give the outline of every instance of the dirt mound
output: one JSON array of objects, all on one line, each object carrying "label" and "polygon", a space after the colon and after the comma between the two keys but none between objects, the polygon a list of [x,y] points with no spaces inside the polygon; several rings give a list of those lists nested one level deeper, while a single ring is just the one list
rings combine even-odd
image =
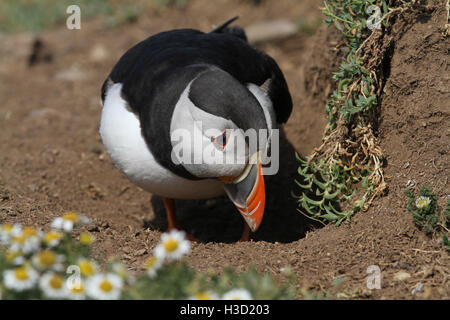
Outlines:
[{"label": "dirt mound", "polygon": [[[385,172],[389,189],[386,195],[377,199],[368,211],[359,213],[339,227],[332,225],[319,229],[296,211],[295,199],[290,195],[297,166],[294,157],[294,150],[305,156],[320,144],[326,121],[324,111],[325,100],[334,87],[330,74],[337,70],[342,56],[339,33],[323,25],[314,35],[304,32],[291,38],[259,45],[276,59],[286,76],[295,105],[294,113],[285,127],[286,137],[283,141],[282,168],[281,174],[268,180],[268,209],[262,227],[250,243],[236,243],[243,226],[239,216],[225,199],[179,202],[180,223],[206,243],[195,243],[188,262],[198,270],[221,270],[225,265],[245,270],[252,265],[282,280],[282,268],[290,268],[298,278],[298,287],[311,291],[324,290],[341,297],[412,298],[411,290],[421,282],[425,289],[413,297],[448,299],[450,294],[448,279],[450,260],[440,243],[427,237],[415,227],[407,211],[404,190],[408,182],[416,187],[426,183],[438,194],[439,205],[443,207],[448,198],[450,116],[448,72],[448,40],[441,35],[446,16],[445,5],[440,1],[431,1],[397,15],[387,36],[392,44],[386,52],[380,122],[378,133],[386,160]],[[194,1],[184,11],[176,10],[155,14],[118,30],[104,28],[99,21],[84,23],[81,31],[55,30],[41,34],[42,44],[53,58],[28,67],[28,48],[34,43],[27,35],[7,36],[0,51],[0,95],[3,99],[0,111],[0,223],[15,222],[44,227],[55,217],[68,210],[80,211],[94,219],[89,229],[96,235],[95,254],[99,259],[114,255],[124,260],[132,270],[138,270],[159,239],[166,222],[159,201],[132,185],[114,168],[101,145],[98,129],[100,115],[99,94],[102,81],[113,65],[126,49],[150,34],[167,29],[189,26],[205,30],[239,12],[244,27],[255,21],[282,17],[294,20],[301,16],[321,17],[315,1],[262,2],[261,11],[241,1],[228,1],[220,11],[211,1]],[[370,290],[366,288],[367,268],[371,265],[379,266],[382,272],[381,290]]]}]

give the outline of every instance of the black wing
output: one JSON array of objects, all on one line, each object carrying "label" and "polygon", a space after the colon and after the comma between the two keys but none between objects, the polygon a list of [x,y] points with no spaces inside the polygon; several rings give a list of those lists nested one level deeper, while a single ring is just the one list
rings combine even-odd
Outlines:
[{"label": "black wing", "polygon": [[[103,85],[102,90],[102,98],[104,99],[105,92],[111,82],[115,83],[119,82],[123,84],[122,92],[132,109],[140,114],[142,110],[151,107],[152,92],[158,88],[171,74],[176,74],[180,68],[196,65],[214,65],[229,73],[243,84],[251,83],[262,85],[267,79],[271,79],[268,92],[273,104],[278,123],[286,122],[292,110],[292,101],[285,78],[277,64],[271,57],[249,45],[245,40],[245,34],[230,28],[226,23],[209,33],[204,33],[196,30],[186,29],[164,32],[151,37],[139,43],[127,51],[120,59]],[[180,88],[173,88],[173,94],[181,93],[185,86],[196,74],[186,75],[184,86],[180,83]],[[177,78],[185,76],[178,74]]]}]

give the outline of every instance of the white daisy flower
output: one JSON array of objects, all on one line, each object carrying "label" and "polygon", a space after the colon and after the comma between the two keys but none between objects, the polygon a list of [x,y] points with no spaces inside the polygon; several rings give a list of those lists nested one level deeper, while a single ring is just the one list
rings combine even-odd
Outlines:
[{"label": "white daisy flower", "polygon": [[427,207],[428,207],[431,202],[430,198],[429,197],[421,196],[417,198],[415,202],[417,208],[421,209]]},{"label": "white daisy flower", "polygon": [[86,289],[87,295],[91,298],[101,300],[116,300],[120,298],[123,281],[121,277],[111,273],[106,274],[97,274],[93,276],[88,279],[86,285]]},{"label": "white daisy flower", "polygon": [[232,289],[223,295],[222,299],[225,300],[252,300],[252,297],[249,291],[245,289]]},{"label": "white daisy flower", "polygon": [[17,252],[21,251],[24,255],[35,252],[39,249],[40,245],[40,238],[38,238],[42,235],[33,228],[27,227],[22,229],[17,228],[11,232],[11,236],[9,240],[9,246],[10,244],[9,250],[12,252]]},{"label": "white daisy flower", "polygon": [[64,270],[64,264],[63,266],[64,259],[64,255],[58,255],[53,252],[49,250],[42,250],[34,255],[31,260],[34,266],[39,270],[49,270],[60,271],[60,272]]},{"label": "white daisy flower", "polygon": [[73,230],[73,227],[78,225],[90,223],[90,219],[85,216],[77,214],[78,213],[72,212],[66,212],[62,217],[58,217],[53,220],[51,224],[51,228],[62,230],[69,233]]},{"label": "white daisy flower", "polygon": [[93,261],[89,259],[84,258],[80,258],[77,262],[77,266],[80,268],[80,272],[82,276],[87,277],[93,276],[97,271],[98,269],[98,264]]},{"label": "white daisy flower", "polygon": [[40,277],[39,284],[40,288],[46,297],[56,299],[62,299],[66,297],[67,293],[67,289],[65,285],[65,282],[63,277],[53,272],[49,272]]},{"label": "white daisy flower", "polygon": [[189,300],[219,300],[219,297],[215,292],[211,291],[205,291],[197,293],[193,296],[189,297]]},{"label": "white daisy flower", "polygon": [[51,224],[51,227],[55,229],[62,230],[69,233],[73,230],[74,222],[70,220],[66,220],[61,217],[56,217]]},{"label": "white daisy flower", "polygon": [[21,225],[17,224],[11,225],[13,224],[4,224],[0,226],[0,244],[5,245],[9,244],[11,236],[15,234],[20,234],[22,230]]},{"label": "white daisy flower", "polygon": [[25,264],[26,262],[26,260],[24,256],[20,255],[16,257],[12,260],[12,264],[15,266],[21,266]]},{"label": "white daisy flower", "polygon": [[67,298],[68,298],[72,300],[82,300],[86,299],[86,289],[85,282],[80,279],[79,282],[75,283],[67,283]]},{"label": "white daisy flower", "polygon": [[45,244],[49,247],[54,247],[58,246],[61,241],[62,237],[62,234],[59,232],[55,231],[51,231],[44,234],[46,235],[43,236],[43,240]]},{"label": "white daisy flower", "polygon": [[34,287],[39,277],[38,273],[34,269],[27,267],[21,266],[23,267],[18,267],[14,269],[9,270],[5,270],[3,275],[4,279],[3,278],[3,283],[5,287],[16,291],[22,291],[30,289]]},{"label": "white daisy flower", "polygon": [[154,251],[156,257],[162,260],[166,259],[169,261],[178,260],[183,256],[189,253],[190,249],[190,243],[185,237],[185,232],[176,230],[172,230],[168,233],[162,234],[161,241],[156,247]]},{"label": "white daisy flower", "polygon": [[153,278],[156,276],[157,272],[161,267],[163,263],[163,261],[155,256],[151,256],[151,257],[147,259],[145,263],[145,267],[147,271],[147,275],[151,278]]},{"label": "white daisy flower", "polygon": [[40,245],[40,239],[36,236],[31,236],[30,238],[29,236],[23,245],[21,250],[25,253],[23,254],[28,254],[39,251]]}]

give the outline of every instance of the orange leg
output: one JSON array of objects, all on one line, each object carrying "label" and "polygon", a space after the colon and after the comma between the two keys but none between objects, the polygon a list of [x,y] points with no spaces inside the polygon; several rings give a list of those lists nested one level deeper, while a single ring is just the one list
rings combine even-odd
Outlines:
[{"label": "orange leg", "polygon": [[175,203],[173,199],[163,197],[163,202],[166,210],[168,222],[168,229],[169,231],[173,229],[180,229],[176,221],[175,212]]},{"label": "orange leg", "polygon": [[[175,205],[175,201],[172,199],[163,197],[163,202],[166,210],[168,221],[168,231],[175,229],[185,231],[181,229],[181,228],[177,223],[175,214],[176,210]],[[186,238],[191,241],[195,241],[198,242],[198,240],[190,234],[186,233]]]},{"label": "orange leg", "polygon": [[249,241],[250,239],[250,229],[247,223],[245,221],[244,223],[244,229],[242,235],[240,239],[240,241]]}]

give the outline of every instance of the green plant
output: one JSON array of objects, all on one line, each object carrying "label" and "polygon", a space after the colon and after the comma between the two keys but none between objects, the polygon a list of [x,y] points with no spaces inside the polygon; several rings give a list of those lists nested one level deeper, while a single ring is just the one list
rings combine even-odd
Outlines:
[{"label": "green plant", "polygon": [[415,224],[428,235],[430,236],[434,234],[442,233],[441,235],[443,244],[446,249],[450,250],[449,230],[450,218],[450,199],[447,203],[446,208],[441,216],[437,201],[437,196],[431,191],[427,185],[424,185],[419,191],[417,198],[413,191],[408,189],[404,191],[408,199],[408,211],[411,215]]},{"label": "green plant", "polygon": [[438,227],[439,218],[437,217],[438,211],[436,195],[425,184],[419,191],[419,195],[417,198],[411,190],[406,190],[405,193],[409,198],[408,203],[408,211],[412,216],[415,224],[421,229],[428,235],[430,235],[435,232]]},{"label": "green plant", "polygon": [[450,241],[447,235],[443,234],[442,237],[443,243],[445,248],[450,251]]},{"label": "green plant", "polygon": [[450,231],[450,200],[448,200],[446,206],[443,217],[443,223],[442,227],[445,231],[442,236],[443,243],[445,248],[449,251],[450,251],[450,241],[449,237]]},{"label": "green plant", "polygon": [[340,201],[351,201],[351,195],[347,196],[348,190],[347,182],[341,166],[335,165],[329,167],[325,167],[322,158],[318,163],[314,162],[309,164],[296,155],[301,165],[298,169],[298,174],[302,177],[303,184],[296,180],[296,184],[302,189],[302,194],[298,198],[301,206],[311,218],[321,221],[325,220],[339,224],[344,220],[349,218],[353,212],[351,211],[340,210]]},{"label": "green plant", "polygon": [[260,274],[254,269],[239,273],[227,267],[220,275],[214,272],[206,273],[199,273],[190,268],[184,258],[190,251],[190,243],[184,237],[183,233],[175,230],[162,235],[161,240],[143,267],[143,272],[137,275],[131,274],[124,265],[115,259],[110,259],[104,264],[92,258],[91,247],[94,239],[91,234],[83,232],[76,237],[72,231],[74,227],[89,223],[89,219],[73,212],[69,212],[57,218],[51,224],[52,231],[44,232],[32,228],[6,224],[0,226],[0,299],[188,299],[229,299],[233,298],[248,299],[294,299],[294,291],[287,285],[278,286],[268,274]]},{"label": "green plant", "polygon": [[[345,220],[349,220],[352,215],[361,210],[366,210],[376,195],[382,193],[386,186],[382,166],[383,154],[373,129],[377,124],[378,93],[380,85],[377,75],[381,67],[382,55],[368,59],[370,53],[367,48],[369,39],[376,33],[382,34],[382,30],[369,31],[367,22],[370,16],[368,9],[373,5],[380,9],[381,26],[386,27],[388,18],[397,9],[389,9],[387,1],[381,0],[360,1],[356,0],[327,0],[324,4],[323,13],[326,17],[325,22],[334,25],[342,34],[345,40],[345,46],[341,50],[347,54],[338,71],[333,74],[333,79],[337,85],[327,102],[325,108],[328,121],[321,146],[304,159],[299,159],[299,178],[296,182],[300,189],[298,199],[299,209],[301,213],[319,221],[340,223]],[[381,45],[372,42],[372,51]]]}]

